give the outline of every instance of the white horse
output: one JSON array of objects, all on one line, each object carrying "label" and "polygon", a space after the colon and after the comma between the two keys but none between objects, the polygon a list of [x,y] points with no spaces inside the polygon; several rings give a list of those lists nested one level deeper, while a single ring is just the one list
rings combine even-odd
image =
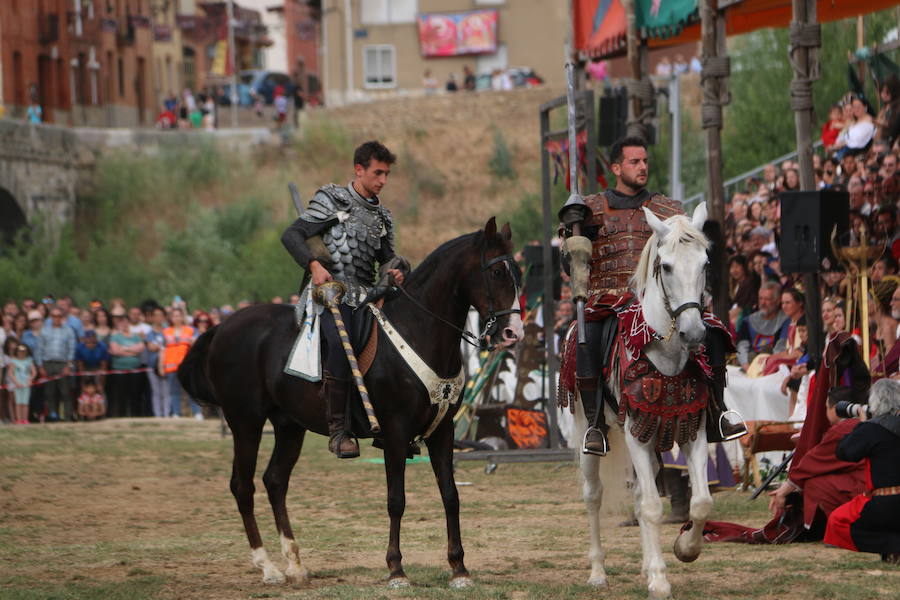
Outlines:
[{"label": "white horse", "polygon": [[[639,265],[632,279],[632,285],[642,305],[643,318],[653,330],[666,337],[649,343],[644,349],[645,354],[662,375],[673,376],[682,372],[690,355],[704,340],[706,331],[700,310],[703,305],[708,242],[701,230],[708,214],[704,202],[694,210],[692,219],[677,214],[663,222],[645,207],[646,220],[654,232],[644,247]],[[643,573],[648,579],[649,598],[656,600],[671,597],[671,588],[666,576],[666,565],[661,552],[659,528],[664,509],[654,480],[659,468],[655,450],[656,436],[643,444],[630,434],[631,419],[627,416],[624,428],[625,443],[636,476],[634,511],[639,524],[643,549]],[[607,586],[600,532],[600,511],[602,499],[601,468],[606,482],[624,487],[624,478],[631,476],[624,450],[612,439],[613,451],[604,458],[591,454],[580,454],[580,465],[583,478],[583,495],[589,519],[591,572],[588,584],[592,586]],[[708,489],[705,418],[701,418],[695,441],[679,446],[686,456],[692,491],[690,510],[691,528],[679,535],[675,542],[674,553],[681,561],[692,562],[700,554],[703,526],[712,513],[713,502]],[[576,410],[576,439],[583,437],[587,423],[579,401]],[[615,359],[609,383],[614,395],[621,400]],[[607,406],[607,423],[616,418]]]}]

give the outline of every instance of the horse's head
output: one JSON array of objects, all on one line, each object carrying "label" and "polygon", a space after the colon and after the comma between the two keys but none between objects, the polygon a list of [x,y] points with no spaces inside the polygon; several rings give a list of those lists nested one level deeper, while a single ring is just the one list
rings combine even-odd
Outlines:
[{"label": "horse's head", "polygon": [[691,348],[695,348],[704,341],[706,331],[702,316],[708,259],[709,242],[701,230],[707,218],[706,203],[700,203],[695,210],[691,219],[681,215],[672,216],[664,222],[644,207],[647,222],[654,232],[643,251],[638,269],[633,280],[635,288],[642,300],[645,318],[652,327],[664,335],[677,332],[680,341]]},{"label": "horse's head", "polygon": [[498,233],[495,218],[491,217],[483,230],[475,236],[475,247],[469,262],[469,267],[463,279],[463,291],[470,305],[476,308],[480,316],[481,324],[480,337],[494,345],[510,346],[524,336],[519,303],[519,290],[520,270],[512,256],[510,224],[505,225]]}]

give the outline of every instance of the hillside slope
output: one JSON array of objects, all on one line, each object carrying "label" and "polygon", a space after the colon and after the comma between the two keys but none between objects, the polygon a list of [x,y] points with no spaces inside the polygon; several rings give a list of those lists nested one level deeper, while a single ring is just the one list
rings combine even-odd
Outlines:
[{"label": "hillside slope", "polygon": [[[352,146],[369,139],[379,139],[399,156],[383,196],[385,203],[393,212],[398,223],[399,250],[417,262],[439,243],[482,226],[490,216],[512,212],[524,198],[540,193],[539,105],[560,94],[561,90],[535,89],[504,92],[461,93],[415,98],[406,98],[311,112],[297,156],[303,194],[310,194],[319,182],[344,172],[345,181],[353,174],[350,167]],[[311,155],[323,149],[316,144],[329,141],[329,135],[320,135],[323,129],[331,132],[330,142],[343,137],[344,163],[304,167]],[[498,135],[508,148],[514,177],[504,177],[491,170],[491,162],[497,152]]]}]

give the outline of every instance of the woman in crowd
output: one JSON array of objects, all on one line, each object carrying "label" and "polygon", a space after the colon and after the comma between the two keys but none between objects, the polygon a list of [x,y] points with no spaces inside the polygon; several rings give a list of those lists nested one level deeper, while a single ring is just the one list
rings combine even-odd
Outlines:
[{"label": "woman in crowd", "polygon": [[[113,309],[112,313],[115,329],[110,338],[111,367],[113,371],[140,369],[142,361],[141,357],[144,351],[144,342],[139,335],[130,332],[130,323],[124,310],[118,307]],[[108,407],[108,416],[113,417],[125,417],[140,416],[141,396],[144,375],[141,371],[134,373],[112,373],[109,378]]]},{"label": "woman in crowd", "polygon": [[108,347],[111,334],[112,334],[111,323],[109,312],[105,308],[101,307],[93,310],[93,315],[92,328],[97,335],[98,341],[107,345]]},{"label": "woman in crowd", "polygon": [[196,337],[198,337],[210,329],[211,325],[211,318],[209,314],[203,311],[200,311],[195,315],[193,323],[196,331]]},{"label": "woman in crowd", "polygon": [[890,376],[898,371],[898,361],[900,361],[900,346],[897,342],[898,319],[894,318],[892,308],[892,298],[900,280],[895,276],[886,276],[874,286],[874,300],[871,304],[874,308],[873,319],[876,325],[874,348],[877,352],[871,366],[873,378],[885,377]]},{"label": "woman in crowd", "polygon": [[763,208],[763,201],[755,200],[751,202],[749,207],[748,218],[752,226],[755,227],[764,223]]},{"label": "woman in crowd", "polygon": [[148,375],[151,391],[151,403],[153,415],[159,419],[167,416],[168,387],[166,378],[160,369],[160,354],[166,343],[164,333],[166,316],[164,309],[156,305],[150,313],[150,321],[151,329],[144,337],[147,351],[146,362],[149,369]]},{"label": "woman in crowd", "polygon": [[784,187],[783,191],[798,191],[800,186],[800,180],[798,171],[792,168],[785,171]]},{"label": "woman in crowd", "polygon": [[737,254],[729,258],[730,296],[732,307],[731,319],[733,330],[737,331],[743,318],[755,311],[760,284],[760,279],[757,273],[750,271],[747,260],[743,255]]},{"label": "woman in crowd", "polygon": [[[162,354],[162,372],[165,374],[170,396],[170,413],[172,417],[177,418],[181,417],[181,395],[182,389],[177,377],[177,370],[195,339],[195,331],[193,327],[185,324],[185,314],[182,308],[176,307],[171,309],[170,318],[171,325],[164,330],[165,344]],[[199,406],[191,399],[191,408],[195,418],[202,419],[202,414]]]},{"label": "woman in crowd", "polygon": [[805,298],[803,294],[795,288],[790,287],[783,290],[781,296],[781,310],[789,319],[788,331],[786,338],[775,346],[775,352],[766,361],[764,374],[768,375],[777,372],[780,366],[784,365],[790,368],[804,352],[803,349],[804,343],[801,339],[799,323],[804,315],[804,304]]},{"label": "woman in crowd", "polygon": [[28,321],[26,313],[19,311],[13,318],[13,324],[12,333],[17,339],[21,340],[28,327]]},{"label": "woman in crowd", "polygon": [[867,101],[855,96],[851,101],[852,124],[846,130],[846,136],[838,138],[835,146],[838,156],[843,156],[847,154],[856,154],[867,148],[875,135],[875,125]]}]

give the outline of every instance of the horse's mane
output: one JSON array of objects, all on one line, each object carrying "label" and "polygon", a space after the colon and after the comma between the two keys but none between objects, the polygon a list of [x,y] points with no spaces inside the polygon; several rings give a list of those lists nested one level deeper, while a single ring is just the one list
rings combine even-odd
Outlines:
[{"label": "horse's mane", "polygon": [[479,230],[447,241],[431,252],[409,275],[407,285],[414,285],[422,281],[436,272],[449,267],[446,262],[447,254],[454,254],[464,246],[474,247],[481,243],[484,236],[483,231]]},{"label": "horse's mane", "polygon": [[[691,221],[686,215],[675,215],[663,222],[669,227],[670,232],[663,241],[662,246],[668,251],[675,252],[677,247],[681,244],[700,244],[704,250],[708,250],[710,243],[704,234],[693,226]],[[657,256],[659,239],[655,231],[648,240],[644,247],[637,267],[631,279],[631,284],[638,297],[642,297],[648,280],[652,274],[651,270]]]}]

